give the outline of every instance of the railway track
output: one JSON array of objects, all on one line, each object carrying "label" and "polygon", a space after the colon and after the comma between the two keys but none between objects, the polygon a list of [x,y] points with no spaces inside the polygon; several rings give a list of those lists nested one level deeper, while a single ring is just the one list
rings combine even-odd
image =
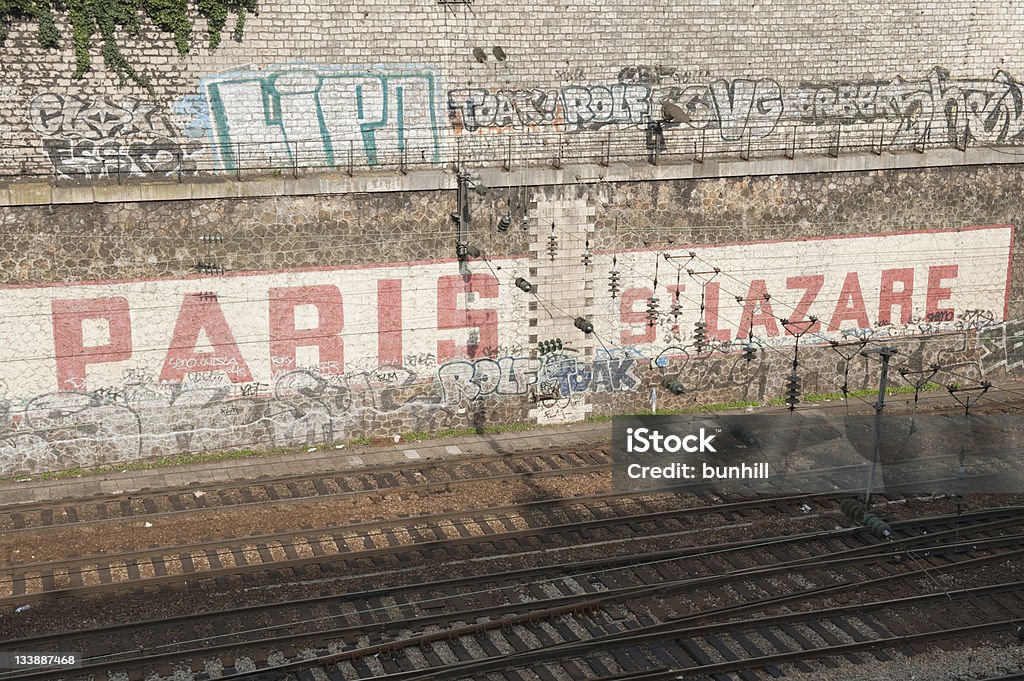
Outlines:
[{"label": "railway track", "polygon": [[607,471],[612,457],[603,449],[587,450],[565,449],[539,452],[478,456],[462,456],[441,462],[368,467],[337,474],[315,474],[258,480],[242,484],[213,483],[192,485],[185,489],[154,490],[131,494],[99,495],[91,499],[80,499],[57,503],[0,506],[0,532],[7,534],[58,526],[79,526],[127,519],[171,517],[178,514],[229,508],[249,508],[270,504],[276,505],[313,500],[334,500],[390,492],[425,495],[460,484],[572,474],[583,474]]},{"label": "railway track", "polygon": [[[411,679],[429,670],[433,678],[465,678],[514,664],[554,665],[572,678],[600,678],[602,665],[611,674],[660,670],[650,659],[674,659],[685,668],[742,665],[738,650],[783,656],[803,649],[811,659],[819,654],[813,646],[793,647],[792,640],[835,646],[859,644],[907,634],[907,626],[887,626],[895,615],[871,617],[881,628],[841,618],[872,603],[829,608],[832,637],[822,635],[815,617],[825,611],[768,616],[773,609],[791,609],[825,598],[866,596],[871,589],[913,591],[918,599],[901,601],[914,608],[949,596],[951,591],[930,592],[928,575],[970,574],[1020,558],[1024,550],[1020,530],[1024,509],[1014,508],[948,517],[928,518],[894,524],[894,542],[880,542],[861,528],[709,546],[572,565],[559,564],[531,570],[255,608],[124,627],[12,642],[21,647],[89,650],[87,673],[99,675],[139,669],[140,654],[153,675],[170,678],[183,659],[196,679],[210,678],[207,669],[219,667],[225,678],[248,678],[247,667],[274,668],[273,674],[294,673],[298,679],[317,678],[310,669],[323,669],[328,678],[368,678],[385,673]],[[768,622],[780,628],[760,637],[740,632],[740,639],[721,638],[737,622]],[[964,591],[963,598],[997,595],[1004,613],[1018,583],[993,584],[988,591]],[[652,651],[647,665],[600,662],[602,656],[628,658],[641,642]],[[687,634],[689,658],[675,658],[675,649],[651,642],[672,640],[681,630]],[[170,651],[152,643],[169,637],[201,643],[197,649]],[[579,655],[596,664],[574,677],[572,671]],[[783,649],[766,647],[763,641],[790,641]],[[124,646],[124,635],[136,636],[134,646]],[[705,628],[706,639],[694,634],[697,625]],[[13,678],[47,678],[46,673]],[[312,650],[320,660],[304,659]]]},{"label": "railway track", "polygon": [[[697,534],[695,527],[722,529],[776,516],[791,516],[795,507],[802,507],[801,518],[807,522],[836,511],[835,495],[819,493],[722,503],[722,497],[707,491],[687,498],[697,506],[680,507],[680,494],[611,493],[584,498],[531,501],[485,508],[296,530],[280,530],[246,537],[218,539],[162,547],[136,548],[94,555],[35,562],[30,560],[14,561],[0,577],[0,607],[24,604],[33,599],[58,594],[66,596],[143,584],[156,585],[187,579],[205,579],[257,573],[279,568],[308,573],[338,557],[353,558],[396,554],[439,545],[470,547],[482,541],[518,541],[520,554],[535,550],[538,544],[571,546],[582,535],[589,544],[620,544],[657,537],[676,538]],[[821,475],[816,471],[802,475]],[[846,472],[849,466],[835,471]]]},{"label": "railway track", "polygon": [[[799,490],[802,478],[831,481],[836,493],[742,498],[679,488],[628,493],[573,493],[540,486],[514,505],[482,495],[469,506],[432,512],[297,529],[270,525],[256,535],[133,548],[51,561],[22,560],[0,576],[0,612],[18,605],[145,598],[145,594],[239,594],[276,585],[331,585],[332,593],[240,607],[220,607],[150,621],[17,638],[2,645],[6,649],[86,653],[83,670],[0,673],[0,679],[210,680],[215,679],[509,679],[553,681],[636,678],[765,679],[979,642],[1005,643],[1013,622],[1023,621],[1024,507],[1015,506],[946,516],[909,518],[897,482],[876,498],[875,511],[893,521],[888,542],[850,524],[840,511],[840,491],[860,486],[863,464],[792,473],[788,481]],[[346,507],[443,498],[454,489],[471,496],[491,484],[606,475],[612,459],[604,449],[526,452],[431,462],[171,490],[0,509],[0,532],[15,537],[84,528],[118,532],[140,524],[289,507],[293,516],[309,504],[327,502]],[[974,480],[1001,475],[1003,470],[974,467]],[[426,565],[438,576],[423,582]]]},{"label": "railway track", "polygon": [[56,593],[91,592],[127,585],[154,585],[189,578],[213,578],[284,567],[293,569],[319,565],[335,556],[353,560],[365,556],[396,555],[434,547],[470,547],[483,541],[517,542],[519,553],[535,550],[535,542],[544,542],[548,548],[579,543],[575,537],[591,542],[622,541],[693,534],[695,525],[705,528],[737,523],[737,513],[769,518],[783,509],[806,506],[805,518],[833,512],[838,508],[834,496],[817,494],[763,500],[708,504],[681,509],[676,495],[606,494],[579,501],[561,500],[529,502],[503,507],[436,514],[426,518],[408,518],[258,536],[229,541],[220,540],[173,547],[139,550],[118,554],[13,565],[11,573],[0,576],[0,607]]}]

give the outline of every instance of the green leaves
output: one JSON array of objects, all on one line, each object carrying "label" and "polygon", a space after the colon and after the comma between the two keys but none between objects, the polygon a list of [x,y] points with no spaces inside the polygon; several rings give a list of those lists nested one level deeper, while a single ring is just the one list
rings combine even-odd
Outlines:
[{"label": "green leaves", "polygon": [[258,15],[258,0],[197,0],[197,10],[207,19],[208,29],[208,36],[211,50],[216,49],[221,41],[221,33],[225,25],[229,12],[234,12],[238,15],[233,32],[233,39],[240,42],[243,34],[246,15],[249,11]]},{"label": "green leaves", "polygon": [[[98,32],[101,45],[100,53],[107,69],[119,75],[122,82],[129,80],[153,93],[150,81],[130,64],[117,41],[118,34],[138,35],[140,28],[140,11],[158,28],[173,35],[177,53],[184,55],[190,51],[193,25],[187,0],[0,0],[0,46],[4,42],[11,22],[33,20],[38,23],[37,41],[45,48],[59,48],[61,43],[54,12],[65,12],[71,25],[76,68],[73,77],[80,78],[91,69],[91,48]],[[248,13],[258,14],[258,0],[196,0],[196,11],[207,20],[210,49],[215,49],[220,44],[222,31],[230,14],[234,12],[237,16],[232,37],[239,42],[244,32],[245,18]]]},{"label": "green leaves", "polygon": [[188,5],[187,0],[142,0],[143,9],[157,27],[174,34],[175,38],[175,44],[179,54],[184,55],[189,51],[192,25],[188,17]]}]

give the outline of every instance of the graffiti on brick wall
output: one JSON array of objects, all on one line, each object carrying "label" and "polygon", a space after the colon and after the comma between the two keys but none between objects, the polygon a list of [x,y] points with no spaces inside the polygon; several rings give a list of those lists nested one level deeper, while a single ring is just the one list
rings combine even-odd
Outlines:
[{"label": "graffiti on brick wall", "polygon": [[999,69],[992,78],[953,78],[947,70],[936,67],[922,78],[804,83],[789,88],[770,78],[707,79],[706,73],[679,72],[669,67],[623,67],[617,84],[581,84],[551,89],[453,89],[448,92],[449,125],[455,134],[524,131],[548,129],[561,133],[577,133],[611,126],[634,127],[667,117],[686,129],[710,131],[723,141],[762,139],[787,132],[795,125],[827,126],[869,124],[886,124],[871,138],[885,146],[927,142],[961,145],[967,141],[989,144],[1015,144],[1024,140],[1024,88],[1010,73]]},{"label": "graffiti on brick wall", "polygon": [[[861,338],[850,337],[840,340],[838,346],[809,342],[801,348],[799,373],[804,394],[841,393],[844,387],[850,392],[877,389],[879,362],[877,356],[862,356],[859,351],[886,345],[897,347],[895,366],[909,372],[922,372],[937,364],[942,370],[932,378],[945,384],[981,381],[989,370],[979,365],[975,331],[946,331],[941,333]],[[680,383],[685,391],[681,399],[694,410],[712,403],[739,400],[763,402],[783,395],[785,378],[792,370],[793,348],[776,346],[754,339],[754,354],[745,353],[745,344],[724,342],[697,349],[692,343],[666,347],[648,360],[654,379],[659,383],[665,378]],[[913,385],[913,375],[905,378],[894,370],[889,378],[893,386]]]},{"label": "graffiti on brick wall", "polygon": [[609,125],[638,125],[649,118],[651,107],[651,87],[641,83],[616,83],[608,85],[575,85],[552,89],[500,89],[495,91],[479,88],[450,90],[448,94],[448,116],[450,124],[456,135],[466,132],[496,132],[519,131],[549,127],[559,132],[577,132],[587,130],[597,130]]},{"label": "graffiti on brick wall", "polygon": [[989,372],[1000,368],[1008,370],[1017,369],[1024,366],[1024,321],[1016,320],[983,329],[978,334],[977,340],[981,353],[979,362],[983,372]]},{"label": "graffiti on brick wall", "polygon": [[272,382],[235,383],[221,373],[203,374],[217,379],[170,383],[139,367],[125,368],[121,381],[86,391],[69,390],[19,398],[9,394],[5,385],[0,403],[0,475],[22,470],[41,470],[123,462],[147,456],[226,449],[250,445],[277,447],[336,442],[355,432],[366,432],[367,423],[404,424],[405,429],[425,432],[473,424],[473,415],[486,403],[517,395],[556,412],[591,392],[635,391],[640,385],[633,358],[613,357],[588,362],[561,355],[544,358],[516,357],[453,360],[421,372],[398,366],[382,366],[373,370],[336,373],[314,367],[281,372]]},{"label": "graffiti on brick wall", "polygon": [[807,82],[785,89],[774,81],[765,79],[716,80],[709,83],[671,85],[658,91],[654,97],[660,104],[673,103],[685,114],[678,121],[689,128],[715,130],[723,140],[738,140],[747,135],[757,138],[766,137],[778,131],[781,123],[826,126],[885,123],[879,134],[883,145],[915,143],[926,139],[931,142],[961,145],[967,140],[988,144],[1019,144],[1024,126],[1024,91],[1019,81],[1006,71],[999,70],[990,78],[953,78],[947,70],[936,67],[922,78],[825,82]]},{"label": "graffiti on brick wall", "polygon": [[261,163],[337,167],[350,163],[369,166],[397,162],[403,153],[412,161],[435,162],[439,160],[439,131],[436,116],[436,74],[430,69],[383,69],[373,70],[326,66],[295,65],[254,72],[239,72],[205,78],[200,85],[209,115],[210,134],[219,164],[222,168],[257,167]]},{"label": "graffiti on brick wall", "polygon": [[40,136],[43,152],[57,175],[73,178],[103,178],[119,175],[167,175],[179,173],[195,173],[197,165],[195,158],[200,146],[197,142],[182,142],[178,129],[160,103],[128,97],[123,98],[77,96],[45,92],[34,96],[29,105],[28,116],[30,128]]},{"label": "graffiti on brick wall", "polygon": [[[0,328],[5,342],[0,350],[0,378],[5,386],[0,427],[0,474],[14,466],[31,469],[53,465],[67,466],[255,444],[274,446],[330,442],[371,423],[402,423],[410,430],[433,430],[465,423],[465,407],[446,402],[436,376],[437,365],[464,359],[472,362],[502,350],[521,350],[527,329],[526,310],[516,306],[513,284],[499,281],[487,267],[484,272],[463,271],[451,263],[437,263],[101,284],[3,289],[4,306],[30,316],[29,324]],[[51,355],[42,359],[28,350],[47,347]]]},{"label": "graffiti on brick wall", "polygon": [[[0,145],[0,171],[15,166],[18,155],[18,150],[12,145]],[[11,104],[18,95],[19,88],[15,85],[10,85],[0,81],[0,108]]]},{"label": "graffiti on brick wall", "polygon": [[534,400],[547,404],[587,393],[612,393],[620,391],[636,391],[642,383],[635,372],[636,359],[622,355],[606,356],[587,361],[568,353],[559,352],[539,357],[507,357],[452,361],[438,367],[437,377],[443,400],[446,404],[458,404],[492,396],[528,395]]}]

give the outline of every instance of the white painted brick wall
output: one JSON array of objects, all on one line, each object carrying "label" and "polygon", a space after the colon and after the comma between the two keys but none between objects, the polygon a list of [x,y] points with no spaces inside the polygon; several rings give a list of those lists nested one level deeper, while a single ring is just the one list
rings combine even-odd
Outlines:
[{"label": "white painted brick wall", "polygon": [[[203,94],[202,79],[229,72],[244,71],[269,76],[272,65],[303,63],[388,74],[415,68],[434,74],[436,90],[432,108],[439,135],[408,140],[413,153],[434,148],[446,157],[454,154],[455,136],[448,117],[448,91],[475,88],[527,91],[578,85],[599,87],[638,77],[623,70],[644,67],[639,79],[650,82],[655,100],[648,113],[660,118],[660,99],[680,96],[688,86],[705,87],[714,80],[770,79],[786,92],[786,116],[793,112],[795,91],[802,83],[911,80],[923,82],[932,67],[946,68],[952,80],[990,81],[998,68],[1016,76],[1024,72],[1024,11],[1016,1],[972,2],[807,3],[802,0],[725,0],[713,3],[502,2],[477,0],[470,7],[441,5],[432,0],[391,0],[371,4],[313,1],[301,4],[263,1],[261,14],[248,17],[241,43],[230,40],[231,19],[219,50],[208,51],[203,24],[196,22],[192,54],[178,57],[169,36],[147,26],[139,37],[122,36],[126,56],[153,80],[158,109],[175,126],[181,139],[210,146],[241,131],[238,122],[229,134],[184,111],[188,97]],[[68,130],[38,130],[32,126],[31,103],[43,93],[82,98],[108,113],[129,98],[149,99],[145,91],[135,85],[118,86],[118,78],[104,68],[97,43],[93,52],[93,71],[80,81],[69,79],[75,67],[68,25],[60,25],[65,48],[55,52],[35,45],[35,25],[14,24],[0,60],[0,142],[9,149],[0,159],[0,175],[17,172],[19,162],[29,163],[26,171],[56,169],[86,176],[109,174],[114,161],[89,160],[96,152]],[[160,136],[150,130],[110,133],[109,126],[92,141],[118,137],[128,170],[148,173],[164,171],[176,162],[142,157],[131,141],[150,142]],[[476,135],[463,144],[465,156],[482,164],[504,151],[501,135]],[[573,139],[568,156],[597,157],[603,131]],[[516,161],[542,160],[556,154],[548,140],[536,149],[517,144]],[[195,159],[200,168],[230,165],[220,154],[193,152],[182,143],[177,151]],[[691,147],[697,136],[688,128],[667,132],[672,152]],[[633,154],[643,147],[636,115],[623,126],[631,136],[622,148]],[[380,164],[398,163],[398,153],[383,142],[378,149]],[[47,158],[42,138],[74,143]],[[815,131],[827,142],[833,130],[798,129],[801,141],[810,145]],[[752,145],[779,150],[788,136],[780,134]],[[737,91],[741,108],[771,104]],[[407,103],[406,116],[431,104],[416,98]],[[473,48],[481,47],[489,58],[481,64],[473,57]],[[509,58],[499,63],[491,51],[500,45]],[[61,114],[74,118],[75,106],[65,101]],[[353,117],[350,97],[338,116]],[[543,125],[517,132],[551,133]],[[364,112],[363,124],[375,119],[373,112]],[[393,107],[385,130],[397,119]],[[414,153],[413,162],[432,160]],[[273,118],[274,110],[253,112]],[[736,139],[720,146],[737,148]]]}]

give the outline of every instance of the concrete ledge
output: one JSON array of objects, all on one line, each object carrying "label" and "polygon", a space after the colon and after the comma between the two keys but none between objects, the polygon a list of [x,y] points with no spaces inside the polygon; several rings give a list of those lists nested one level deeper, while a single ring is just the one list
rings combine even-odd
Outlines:
[{"label": "concrete ledge", "polygon": [[[536,186],[608,182],[662,181],[727,177],[850,172],[880,170],[1015,164],[1024,162],[1024,157],[1014,148],[973,148],[964,152],[954,149],[875,154],[850,154],[837,157],[815,156],[742,160],[708,159],[702,164],[668,157],[658,166],[643,162],[612,163],[608,166],[593,164],[567,164],[558,169],[547,167],[513,168],[510,172],[499,168],[478,168],[483,183],[492,187],[503,187],[509,184]],[[195,200],[212,199],[450,190],[455,188],[455,175],[450,169],[438,168],[398,173],[361,173],[351,177],[335,172],[318,174],[243,176],[238,180],[234,175],[206,176],[185,181],[150,182],[133,180],[120,184],[53,185],[49,183],[14,183],[0,189],[0,206]]]},{"label": "concrete ledge", "polygon": [[49,184],[37,183],[14,184],[8,187],[8,192],[10,205],[43,205],[53,203],[52,194],[52,188]]}]

